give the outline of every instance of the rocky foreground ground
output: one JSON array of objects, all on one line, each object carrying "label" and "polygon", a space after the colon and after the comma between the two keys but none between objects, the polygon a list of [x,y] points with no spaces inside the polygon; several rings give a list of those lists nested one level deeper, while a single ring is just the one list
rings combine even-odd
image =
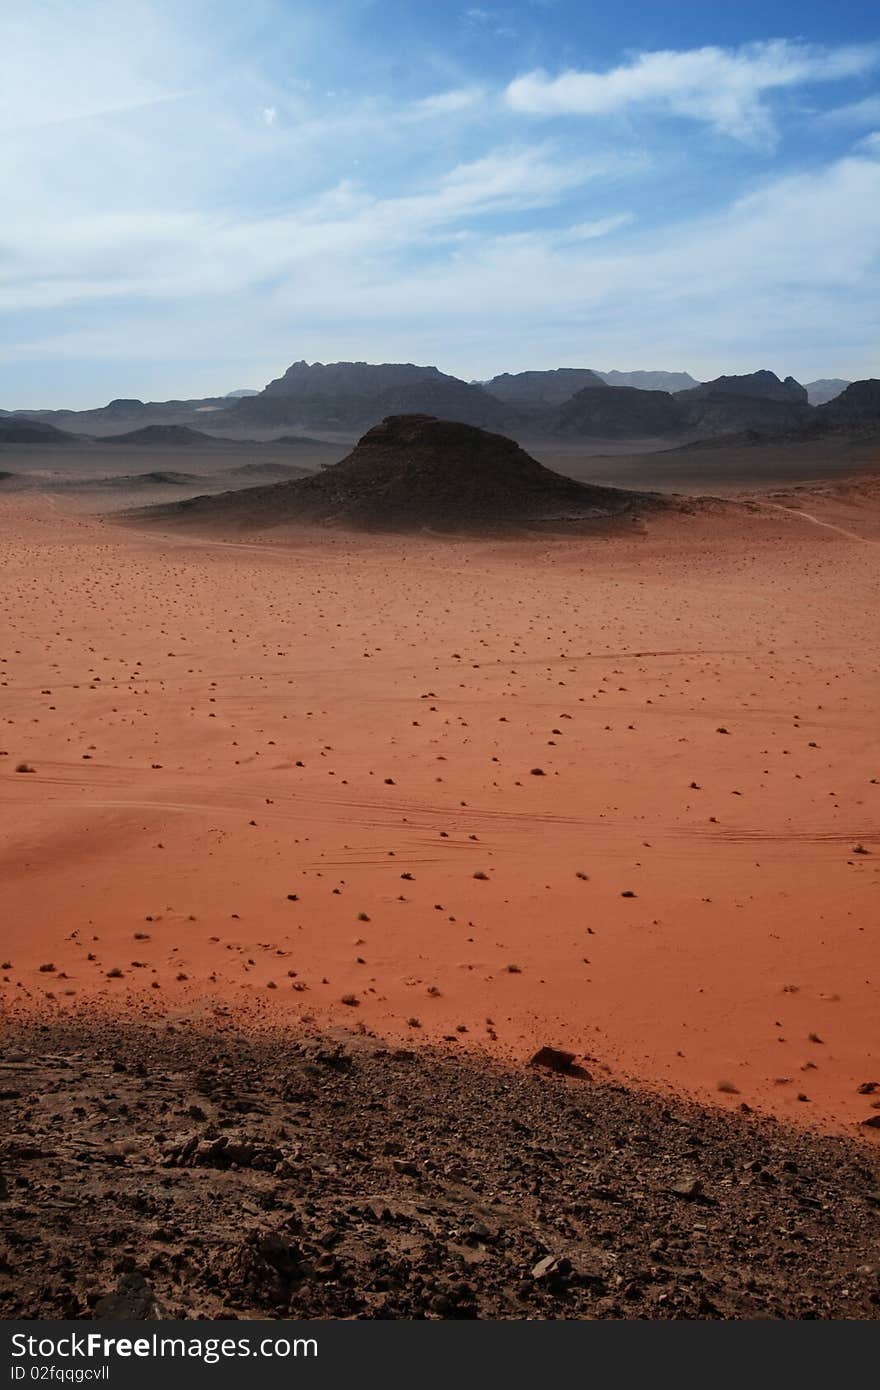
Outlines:
[{"label": "rocky foreground ground", "polygon": [[798,1133],[751,1115],[727,1115],[537,1068],[514,1072],[477,1059],[388,1048],[371,1036],[245,1038],[231,1033],[206,1035],[180,1025],[159,1028],[71,1023],[22,1029],[7,1037],[0,1061],[2,1232],[0,1309],[5,1317],[682,1318],[876,1318],[880,1312],[880,1162],[874,1145]]}]

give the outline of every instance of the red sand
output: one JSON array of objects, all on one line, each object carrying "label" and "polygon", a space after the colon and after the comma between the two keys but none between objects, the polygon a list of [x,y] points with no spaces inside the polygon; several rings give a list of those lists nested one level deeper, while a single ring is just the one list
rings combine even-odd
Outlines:
[{"label": "red sand", "polygon": [[63,512],[47,499],[2,504],[7,569],[0,601],[0,796],[4,804],[0,870],[6,1011],[92,1007],[190,1017],[347,1023],[411,1041],[445,1037],[522,1060],[544,1042],[572,1049],[618,1076],[849,1133],[875,1109],[857,1086],[880,1078],[878,926],[880,919],[880,740],[878,736],[878,546],[783,514],[653,522],[647,538],[507,543],[278,535],[243,546],[140,534]]}]

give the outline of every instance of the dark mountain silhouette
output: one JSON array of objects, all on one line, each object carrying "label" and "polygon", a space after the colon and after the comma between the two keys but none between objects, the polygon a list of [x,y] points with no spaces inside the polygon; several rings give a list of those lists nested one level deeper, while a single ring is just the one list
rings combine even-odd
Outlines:
[{"label": "dark mountain silhouette", "polygon": [[151,424],[135,430],[115,435],[103,436],[97,441],[102,444],[121,445],[173,446],[175,447],[199,444],[217,444],[218,438],[183,425],[167,424]]},{"label": "dark mountain silhouette", "polygon": [[[401,385],[384,391],[376,400],[375,406],[380,412],[380,420],[399,415],[425,414],[485,429],[504,430],[513,418],[510,410],[480,389],[453,377],[440,377]],[[369,423],[373,424],[371,408]]]},{"label": "dark mountain silhouette", "polygon": [[803,405],[808,403],[806,389],[791,376],[782,381],[772,371],[760,370],[753,373],[720,377],[695,387],[681,394],[688,399],[693,399],[729,395],[753,399],[758,398]]},{"label": "dark mountain silhouette", "polygon": [[[684,446],[691,450],[737,446],[766,446],[776,444],[807,444],[825,438],[832,438],[842,443],[849,441],[855,444],[880,438],[880,379],[868,379],[849,384],[845,391],[821,407],[813,408],[793,423],[772,423],[765,428],[751,427],[735,432],[729,431],[697,439]],[[778,403],[771,403],[774,409],[778,409]]]},{"label": "dark mountain silhouette", "polygon": [[205,485],[204,477],[172,470],[153,470],[144,473],[74,480],[68,484],[78,490],[136,491],[158,487],[187,487],[192,488]]},{"label": "dark mountain silhouette", "polygon": [[477,386],[433,369],[412,364],[314,363],[296,362],[259,396],[238,400],[218,424],[272,428],[284,425],[342,431],[365,428],[391,415],[427,414],[500,432],[534,436],[616,439],[724,434],[750,428],[769,429],[796,426],[810,413],[805,391],[792,377],[782,381],[768,370],[717,380],[675,392],[647,390],[641,387],[606,384],[598,373],[582,367],[499,375]]},{"label": "dark mountain silhouette", "polygon": [[[361,430],[392,414],[427,413],[489,428],[506,428],[511,418],[509,409],[479,388],[439,372],[436,368],[419,368],[408,365],[330,364],[315,377],[305,364],[298,363],[260,396],[238,400],[229,416],[241,425],[268,428],[284,425],[332,430]],[[286,381],[293,387],[290,391],[279,389]]]},{"label": "dark mountain silhouette", "polygon": [[372,364],[364,362],[308,363],[302,360],[292,364],[281,377],[270,382],[261,394],[265,396],[301,397],[307,399],[318,397],[374,397],[386,390],[429,378],[436,379],[444,376],[437,367],[408,364]]},{"label": "dark mountain silhouette", "polygon": [[710,437],[751,430],[765,431],[799,427],[813,414],[804,389],[792,377],[782,381],[772,373],[763,371],[739,377],[723,377],[695,388],[676,392],[645,391],[630,387],[589,388],[562,405],[550,427],[555,435],[573,438],[627,438],[672,435]]},{"label": "dark mountain silhouette", "polygon": [[[807,390],[790,376],[783,380],[765,370],[695,384],[687,373],[595,371],[583,367],[501,374],[482,384],[469,383],[429,366],[406,363],[337,362],[328,364],[299,361],[257,395],[234,392],[228,397],[146,403],[136,398],[117,398],[102,408],[86,411],[31,411],[0,415],[4,427],[28,430],[28,437],[4,435],[8,442],[62,442],[63,431],[126,444],[178,444],[215,442],[219,436],[202,433],[200,425],[239,436],[248,430],[297,431],[272,442],[298,447],[318,443],[297,432],[313,430],[358,434],[390,415],[425,414],[523,438],[617,439],[679,436],[689,440],[748,432],[796,431],[814,417]],[[809,386],[815,399],[828,392],[821,409],[842,400],[840,418],[870,419],[873,408],[862,383],[852,383],[863,393],[850,396],[847,384],[834,396],[839,379],[825,379]],[[38,438],[33,425],[56,428],[59,433]],[[673,389],[647,389],[657,383]]]},{"label": "dark mountain silhouette", "polygon": [[630,516],[671,505],[665,498],[579,483],[544,468],[510,439],[466,424],[420,415],[390,417],[368,431],[345,460],[305,479],[208,497],[200,497],[135,514],[142,519],[231,526],[239,528],[272,526],[286,522],[333,524],[376,530],[494,531],[531,526],[568,526]]},{"label": "dark mountain silhouette", "polygon": [[814,406],[824,405],[839,395],[847,386],[851,384],[848,380],[836,378],[823,378],[806,384],[809,402]]},{"label": "dark mountain silhouette", "polygon": [[119,434],[126,427],[133,430],[152,423],[160,425],[203,423],[208,416],[213,422],[226,414],[224,407],[234,406],[235,402],[215,398],[144,403],[134,398],[119,398],[102,407],[81,411],[62,410],[44,411],[29,410],[21,413],[28,418],[69,430],[78,435],[86,434],[104,438],[109,433]]},{"label": "dark mountain silhouette", "polygon": [[675,400],[687,410],[687,429],[700,437],[740,432],[749,429],[768,430],[795,427],[808,419],[811,412],[805,388],[788,376],[783,382],[772,372],[764,370],[738,376],[723,376],[690,390],[679,392]]},{"label": "dark mountain silhouette", "polygon": [[643,438],[681,433],[687,428],[687,412],[669,392],[645,391],[630,387],[601,386],[585,388],[560,407],[552,424],[552,432],[558,436],[584,438]]},{"label": "dark mountain silhouette", "polygon": [[272,444],[283,445],[287,447],[306,447],[323,446],[324,441],[305,435],[283,434],[267,442]]},{"label": "dark mountain silhouette", "polygon": [[[798,427],[809,419],[813,409],[807,404],[756,396],[741,396],[725,391],[708,393],[685,402],[688,433],[703,437],[735,433],[747,429],[768,430]],[[680,401],[691,393],[678,393],[675,399]]]},{"label": "dark mountain silhouette", "polygon": [[148,408],[144,402],[137,398],[116,398],[103,407],[101,413],[107,418],[122,418],[126,419],[134,417],[145,412]]},{"label": "dark mountain silhouette", "polygon": [[603,379],[593,371],[585,368],[559,368],[550,370],[526,371],[514,374],[504,373],[484,382],[476,383],[499,400],[515,405],[561,405],[579,391],[589,387],[600,387]]},{"label": "dark mountain silhouette", "polygon": [[662,390],[674,394],[680,391],[695,387],[700,384],[688,372],[673,372],[662,370],[639,370],[627,372],[612,370],[595,373],[607,384],[614,386],[628,386],[643,390]]},{"label": "dark mountain silhouette", "polygon": [[841,423],[880,420],[880,378],[862,380],[851,383],[838,396],[819,408],[816,413],[823,420]]},{"label": "dark mountain silhouette", "polygon": [[77,442],[77,436],[46,423],[15,416],[6,416],[0,419],[0,444],[68,444]]}]

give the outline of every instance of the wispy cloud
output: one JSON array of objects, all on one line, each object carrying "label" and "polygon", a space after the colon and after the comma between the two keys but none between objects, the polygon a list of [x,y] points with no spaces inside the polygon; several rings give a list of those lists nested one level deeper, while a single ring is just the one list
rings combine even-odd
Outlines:
[{"label": "wispy cloud", "polygon": [[463,112],[484,104],[486,99],[484,91],[478,87],[454,89],[438,93],[416,101],[409,109],[409,114],[416,117],[423,116],[433,117]]},{"label": "wispy cloud", "polygon": [[862,75],[880,62],[880,47],[872,45],[820,48],[777,39],[728,50],[713,46],[685,51],[661,51],[642,53],[626,64],[603,72],[568,70],[555,78],[539,70],[518,77],[506,87],[506,101],[513,110],[533,115],[597,117],[641,106],[705,123],[726,134],[742,140],[768,139],[773,133],[773,117],[765,98],[775,90]]},{"label": "wispy cloud", "polygon": [[607,236],[633,221],[633,214],[629,212],[624,212],[576,224],[568,228],[562,235],[568,240],[590,240]]},{"label": "wispy cloud", "polygon": [[823,112],[819,118],[822,124],[833,127],[858,128],[880,125],[880,95],[871,95],[859,101],[846,104]]},{"label": "wispy cloud", "polygon": [[6,308],[41,308],[122,296],[183,299],[257,285],[266,279],[323,271],[322,294],[332,300],[334,278],[348,274],[348,259],[362,264],[368,256],[404,256],[421,245],[454,239],[484,217],[551,206],[568,192],[598,175],[603,165],[587,159],[573,161],[556,159],[550,145],[501,148],[473,161],[460,163],[422,190],[381,198],[349,180],[300,203],[295,211],[261,217],[187,211],[83,212],[59,224],[24,209],[7,221],[1,235],[5,255],[0,278]]}]

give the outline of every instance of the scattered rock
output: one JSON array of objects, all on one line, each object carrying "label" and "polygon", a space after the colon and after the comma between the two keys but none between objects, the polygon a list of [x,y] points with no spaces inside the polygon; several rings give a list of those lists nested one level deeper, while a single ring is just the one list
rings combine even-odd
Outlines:
[{"label": "scattered rock", "polygon": [[469,1054],[390,1047],[361,1029],[343,1036],[274,1031],[256,1037],[176,1025],[171,1031],[93,1019],[6,1030],[2,1078],[8,1091],[0,1149],[5,1249],[0,1259],[0,1315],[11,1318],[570,1318],[877,1318],[877,1277],[860,1271],[875,1264],[880,1171],[871,1125],[859,1143],[809,1134],[751,1117],[631,1092],[611,1083],[562,1084],[575,1070],[574,1053],[551,1047],[537,1055],[563,1066],[558,1085]]},{"label": "scattered rock", "polygon": [[528,1066],[544,1068],[562,1074],[588,1078],[589,1076],[585,1069],[575,1065],[575,1053],[549,1046],[544,1046],[537,1050],[530,1059]]},{"label": "scattered rock", "polygon": [[683,1177],[671,1184],[669,1189],[671,1193],[688,1201],[703,1195],[703,1184],[700,1178],[694,1177]]},{"label": "scattered rock", "polygon": [[94,1315],[96,1319],[119,1320],[151,1320],[161,1316],[153,1292],[141,1273],[133,1271],[121,1275],[114,1291],[99,1298],[94,1307]]}]

